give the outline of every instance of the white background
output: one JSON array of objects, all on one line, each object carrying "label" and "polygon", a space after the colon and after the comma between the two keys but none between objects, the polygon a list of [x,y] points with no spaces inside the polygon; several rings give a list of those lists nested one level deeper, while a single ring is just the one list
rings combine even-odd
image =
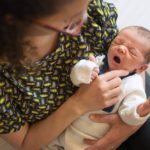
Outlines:
[{"label": "white background", "polygon": [[106,0],[106,1],[114,3],[118,10],[118,21],[117,19],[118,27],[121,28],[130,25],[140,25],[145,27],[149,29],[150,31],[150,0]]}]

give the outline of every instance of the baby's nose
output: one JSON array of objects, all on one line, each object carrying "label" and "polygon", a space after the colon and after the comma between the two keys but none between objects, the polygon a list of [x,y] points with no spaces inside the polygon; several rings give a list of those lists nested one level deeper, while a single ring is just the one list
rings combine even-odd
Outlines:
[{"label": "baby's nose", "polygon": [[122,52],[120,53],[125,54],[128,49],[127,48],[125,45],[120,45],[119,48],[119,52]]}]

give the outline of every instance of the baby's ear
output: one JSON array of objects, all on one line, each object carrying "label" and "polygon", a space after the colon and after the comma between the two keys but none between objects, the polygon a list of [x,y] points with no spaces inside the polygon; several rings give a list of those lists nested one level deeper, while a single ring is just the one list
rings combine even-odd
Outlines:
[{"label": "baby's ear", "polygon": [[142,66],[136,69],[136,73],[140,73],[144,71],[148,68],[148,64],[143,64]]}]

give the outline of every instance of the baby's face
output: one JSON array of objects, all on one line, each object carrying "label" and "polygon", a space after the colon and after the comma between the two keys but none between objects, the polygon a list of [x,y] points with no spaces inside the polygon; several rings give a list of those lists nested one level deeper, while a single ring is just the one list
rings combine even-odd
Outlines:
[{"label": "baby's face", "polygon": [[148,43],[147,46],[143,39],[137,36],[137,33],[131,30],[131,32],[128,28],[128,30],[125,30],[118,34],[119,35],[115,38],[110,46],[108,53],[108,58],[109,70],[117,70],[122,69],[127,70],[130,72],[131,72],[142,66],[145,62],[145,57],[148,52]]}]

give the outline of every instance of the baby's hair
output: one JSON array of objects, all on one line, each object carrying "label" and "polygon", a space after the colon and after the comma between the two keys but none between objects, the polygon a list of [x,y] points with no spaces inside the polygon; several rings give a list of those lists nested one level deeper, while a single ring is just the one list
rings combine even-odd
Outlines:
[{"label": "baby's hair", "polygon": [[150,30],[147,29],[147,28],[140,26],[128,26],[124,28],[119,32],[125,31],[123,30],[128,30],[128,29],[136,32],[138,36],[139,36],[145,40],[145,42],[146,40],[149,45],[149,52],[146,56],[146,62],[149,63],[150,63]]}]

